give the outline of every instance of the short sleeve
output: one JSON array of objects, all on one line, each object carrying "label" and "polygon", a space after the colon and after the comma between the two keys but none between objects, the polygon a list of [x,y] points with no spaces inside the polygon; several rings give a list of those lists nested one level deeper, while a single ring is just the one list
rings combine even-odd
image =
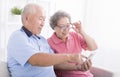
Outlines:
[{"label": "short sleeve", "polygon": [[14,58],[12,59],[15,59],[20,65],[24,66],[24,65],[28,60],[30,57],[36,53],[37,53],[37,49],[36,51],[33,46],[32,46],[30,42],[29,44],[29,41],[26,35],[26,38],[25,35],[20,33],[15,33],[17,34],[14,34],[11,36],[9,41],[8,44],[7,50],[10,56]]},{"label": "short sleeve", "polygon": [[85,40],[82,35],[78,35],[77,33],[73,32],[71,32],[71,33],[76,40],[77,40],[80,47],[82,47],[82,49],[87,50],[87,44]]},{"label": "short sleeve", "polygon": [[81,47],[85,50],[87,50],[87,44],[84,38],[82,37],[84,36],[78,35],[78,39],[80,40]]}]

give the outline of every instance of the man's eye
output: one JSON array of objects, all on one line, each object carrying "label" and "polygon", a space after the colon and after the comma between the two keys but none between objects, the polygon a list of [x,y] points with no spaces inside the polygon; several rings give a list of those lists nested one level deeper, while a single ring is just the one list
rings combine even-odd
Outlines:
[{"label": "man's eye", "polygon": [[39,18],[39,20],[44,20],[41,18]]},{"label": "man's eye", "polygon": [[39,18],[39,20],[45,21],[45,19],[43,18]]}]

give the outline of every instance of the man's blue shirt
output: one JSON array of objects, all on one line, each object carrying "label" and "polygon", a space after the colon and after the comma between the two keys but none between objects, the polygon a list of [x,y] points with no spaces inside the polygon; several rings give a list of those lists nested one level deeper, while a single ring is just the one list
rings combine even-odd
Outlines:
[{"label": "man's blue shirt", "polygon": [[48,44],[46,39],[43,37],[42,36],[32,35],[32,33],[28,31],[25,27],[22,27],[21,29],[14,32],[11,36],[8,42],[7,50],[8,52],[8,67],[10,72],[12,76],[13,77],[56,77],[53,69],[53,66],[44,67],[38,66],[32,66],[29,62],[28,64],[28,59],[33,55],[40,52],[49,53],[51,53],[52,55],[53,52]]}]

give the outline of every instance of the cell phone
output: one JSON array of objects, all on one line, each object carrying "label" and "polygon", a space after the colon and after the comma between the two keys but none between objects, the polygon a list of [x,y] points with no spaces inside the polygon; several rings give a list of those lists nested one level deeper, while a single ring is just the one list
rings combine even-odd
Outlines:
[{"label": "cell phone", "polygon": [[96,53],[91,53],[87,58],[85,61],[91,60],[95,54]]}]

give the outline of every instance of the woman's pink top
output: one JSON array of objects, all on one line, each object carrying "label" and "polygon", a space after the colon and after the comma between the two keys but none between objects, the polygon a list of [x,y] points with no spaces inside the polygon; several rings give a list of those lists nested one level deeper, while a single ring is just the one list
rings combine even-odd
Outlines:
[{"label": "woman's pink top", "polygon": [[[67,54],[74,53],[81,53],[83,48],[85,51],[87,49],[87,45],[83,37],[79,35],[74,32],[70,32],[66,41],[66,42],[63,41],[56,36],[55,31],[52,36],[49,38],[48,37],[48,42],[51,47],[54,51],[56,53],[69,53]],[[93,75],[88,71],[84,72],[78,71],[56,71],[55,70],[57,77],[93,77]]]}]

